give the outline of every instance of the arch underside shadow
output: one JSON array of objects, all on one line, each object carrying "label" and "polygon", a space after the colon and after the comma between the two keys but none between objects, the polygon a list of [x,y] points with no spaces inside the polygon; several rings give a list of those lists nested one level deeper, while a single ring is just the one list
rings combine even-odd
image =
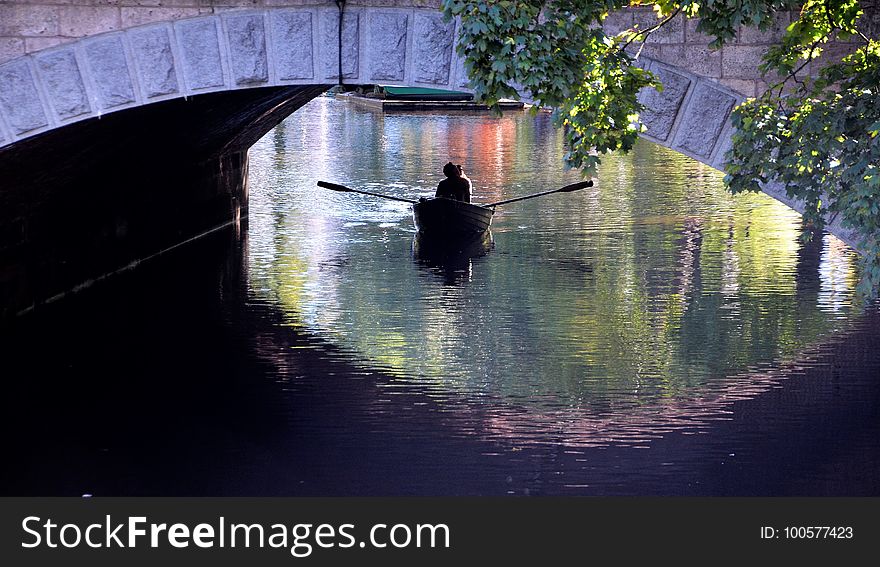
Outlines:
[{"label": "arch underside shadow", "polygon": [[226,225],[247,215],[247,149],[287,115],[326,90],[325,85],[276,87],[206,94],[186,99],[169,100],[57,128],[0,149],[0,170],[4,171],[0,202],[0,318],[21,313],[103,276],[134,265],[141,260],[196,236]]}]

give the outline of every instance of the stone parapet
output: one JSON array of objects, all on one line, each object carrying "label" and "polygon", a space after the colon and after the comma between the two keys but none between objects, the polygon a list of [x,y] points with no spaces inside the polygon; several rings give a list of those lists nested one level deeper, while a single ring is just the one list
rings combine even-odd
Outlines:
[{"label": "stone parapet", "polygon": [[[154,102],[212,92],[256,87],[335,84],[339,81],[338,9],[325,6],[234,10],[119,29],[121,17],[91,18],[87,36],[0,63],[0,147],[74,122]],[[342,33],[342,80],[354,84],[375,83],[461,89],[468,81],[454,47],[456,22],[444,22],[441,15],[434,9],[357,7],[346,9]],[[29,28],[36,33],[52,33],[67,20],[60,16],[57,22]],[[104,7],[120,11],[119,3]]]},{"label": "stone parapet", "polygon": [[[0,5],[0,62],[105,32],[121,30],[152,23],[167,23],[198,16],[219,14],[231,11],[262,9],[309,8],[318,11],[337,10],[334,0],[7,0]],[[713,79],[745,96],[754,96],[766,89],[767,83],[757,69],[765,49],[778,41],[795,14],[780,11],[775,26],[765,32],[743,26],[734,42],[719,50],[708,50],[709,37],[695,30],[698,22],[679,16],[651,35],[642,49],[643,56]],[[660,21],[649,7],[634,7],[610,14],[605,22],[605,30],[612,34],[634,26],[645,29]],[[352,12],[377,9],[437,11],[441,0],[347,0],[346,9]],[[829,57],[838,57],[852,49],[849,44],[835,44],[828,47]],[[411,22],[406,24],[408,36],[431,33],[422,27],[414,30]],[[335,24],[328,24],[317,33],[334,34]],[[370,64],[383,66],[402,63],[378,59]],[[876,14],[866,19],[866,26],[873,27],[877,19]],[[351,26],[363,25],[363,33],[368,34],[367,22],[354,21]],[[354,56],[350,42],[344,44],[349,56]],[[379,17],[382,22],[392,25],[388,15]],[[343,73],[350,78],[356,78],[351,68]],[[445,58],[445,48],[439,51],[440,60]],[[393,70],[377,71],[380,77]],[[418,55],[424,55],[428,48],[423,47]],[[354,31],[346,31],[350,40]],[[329,56],[334,48],[328,44]],[[350,66],[353,59],[345,57]]]},{"label": "stone parapet", "polygon": [[644,89],[639,96],[639,101],[647,107],[641,118],[648,129],[642,136],[651,141],[671,148],[720,170],[724,170],[724,149],[731,132],[729,119],[732,109],[744,99],[743,95],[708,78],[671,66],[661,61],[645,58],[640,62],[644,68],[657,74],[664,86],[664,90]]}]

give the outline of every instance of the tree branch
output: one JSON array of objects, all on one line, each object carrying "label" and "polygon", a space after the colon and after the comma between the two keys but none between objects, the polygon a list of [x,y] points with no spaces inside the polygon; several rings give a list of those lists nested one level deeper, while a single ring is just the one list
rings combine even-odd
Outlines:
[{"label": "tree branch", "polygon": [[635,33],[620,49],[620,51],[624,51],[630,44],[638,38],[643,37],[642,44],[639,49],[634,58],[638,59],[645,42],[650,35],[658,30],[670,21],[681,12],[682,7],[678,7],[674,12],[657,24],[640,32]]},{"label": "tree branch", "polygon": [[801,65],[787,74],[787,76],[767,89],[770,91],[780,88],[777,97],[781,98],[784,86],[789,80],[794,79],[795,82],[802,86],[805,84],[797,78],[797,74],[801,71],[815,58],[814,53],[818,46],[823,43],[826,42],[829,36],[827,34],[817,39],[810,45],[810,50],[807,58]]}]

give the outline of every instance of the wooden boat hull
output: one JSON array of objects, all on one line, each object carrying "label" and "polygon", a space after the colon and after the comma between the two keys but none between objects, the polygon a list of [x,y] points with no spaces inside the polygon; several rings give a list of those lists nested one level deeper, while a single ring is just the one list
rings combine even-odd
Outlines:
[{"label": "wooden boat hull", "polygon": [[425,199],[413,205],[413,215],[416,228],[420,233],[433,236],[463,236],[479,234],[488,230],[494,213],[493,209],[469,203],[443,198]]}]

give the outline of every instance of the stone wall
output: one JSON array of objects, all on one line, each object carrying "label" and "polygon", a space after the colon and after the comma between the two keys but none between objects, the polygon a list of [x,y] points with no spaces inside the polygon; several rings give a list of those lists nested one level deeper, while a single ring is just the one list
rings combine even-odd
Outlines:
[{"label": "stone wall", "polygon": [[[150,23],[163,22],[239,9],[309,6],[335,8],[333,0],[4,0],[0,4],[0,63],[15,57],[107,31],[115,31]],[[347,0],[346,7],[381,6],[425,8],[439,8],[440,0]]]},{"label": "stone wall", "polygon": [[[334,0],[6,0],[0,4],[0,63],[24,55],[101,33],[121,30],[152,23],[177,21],[181,19],[245,9],[264,8],[305,7],[336,9]],[[711,79],[746,96],[755,96],[767,88],[767,81],[756,71],[765,48],[777,42],[796,13],[779,12],[775,27],[765,32],[744,26],[733,43],[720,50],[710,50],[708,37],[696,31],[696,22],[678,17],[652,35],[642,51],[645,56]],[[636,7],[610,14],[605,24],[606,31],[615,32],[634,26],[644,29],[657,23],[656,14],[649,8]],[[347,0],[347,9],[371,7],[438,9],[441,0]],[[866,25],[872,29],[880,25],[880,12],[876,10],[877,0],[863,0],[863,4],[870,13]],[[828,47],[826,57],[836,58],[851,50],[850,44],[836,44]],[[809,71],[813,72],[822,62],[817,62]],[[345,59],[350,66],[352,59]]]},{"label": "stone wall", "polygon": [[[766,82],[757,69],[763,54],[768,47],[778,42],[790,21],[791,15],[787,12],[781,12],[777,15],[775,27],[765,33],[752,28],[743,27],[734,42],[718,50],[709,49],[710,37],[696,31],[697,22],[679,16],[651,35],[642,49],[642,55],[694,74],[711,79],[745,96],[754,96],[766,89]],[[610,14],[604,27],[609,31],[616,31],[638,26],[641,30],[657,24],[657,16],[651,9],[635,8]]]},{"label": "stone wall", "polygon": [[[710,79],[747,97],[757,96],[765,91],[774,78],[763,76],[757,71],[766,50],[780,40],[789,24],[797,18],[797,12],[782,12],[776,14],[775,26],[765,32],[752,27],[741,26],[735,40],[719,50],[708,49],[709,37],[696,31],[697,21],[679,16],[651,35],[642,49],[642,55],[688,72]],[[649,8],[633,8],[610,14],[605,23],[606,31],[615,32],[636,26],[644,30],[657,22],[656,14]],[[815,60],[804,70],[803,74],[814,74],[829,60],[835,60],[855,50],[858,39],[847,42],[833,42],[825,46],[823,55]],[[877,37],[877,31],[880,27],[880,12],[877,0],[861,0],[866,14],[863,20],[864,30],[873,37]]]},{"label": "stone wall", "polygon": [[[303,85],[334,85],[338,80],[338,10],[325,4],[314,6],[235,10],[103,32],[59,44],[0,64],[0,148],[75,122],[166,100],[215,92],[261,87]],[[347,83],[420,86],[466,89],[468,80],[453,48],[455,22],[444,22],[436,9],[348,7],[343,25],[343,76]]]}]

